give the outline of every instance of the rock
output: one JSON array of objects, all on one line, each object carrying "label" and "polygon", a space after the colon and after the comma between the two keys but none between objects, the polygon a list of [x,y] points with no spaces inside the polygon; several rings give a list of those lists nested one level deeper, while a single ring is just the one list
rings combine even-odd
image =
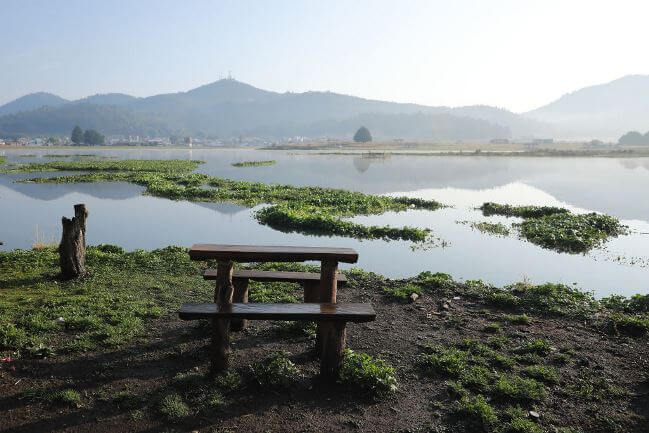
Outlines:
[{"label": "rock", "polygon": [[448,310],[450,309],[450,305],[447,303],[445,303],[441,305],[441,308],[444,310]]},{"label": "rock", "polygon": [[57,317],[59,318],[55,319],[55,322],[60,323],[64,323],[65,321],[66,320],[62,317]]},{"label": "rock", "polygon": [[415,302],[419,297],[420,296],[416,293],[411,293],[409,297],[410,302]]},{"label": "rock", "polygon": [[458,300],[462,299],[458,296],[456,296],[452,298],[454,299],[452,300]]},{"label": "rock", "polygon": [[538,420],[540,417],[539,413],[535,411],[529,411],[529,416],[534,420]]}]

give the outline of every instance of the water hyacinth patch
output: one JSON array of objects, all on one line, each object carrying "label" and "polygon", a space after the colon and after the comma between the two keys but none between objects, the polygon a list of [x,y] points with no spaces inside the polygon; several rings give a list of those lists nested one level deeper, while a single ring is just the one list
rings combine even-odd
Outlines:
[{"label": "water hyacinth patch", "polygon": [[524,219],[522,223],[513,225],[520,230],[521,236],[531,242],[544,248],[567,253],[583,253],[599,246],[609,238],[619,236],[627,233],[627,227],[621,224],[618,219],[611,216],[596,213],[580,214],[574,214],[564,208],[541,206],[513,206],[487,202],[480,207],[485,216],[498,215],[519,217]]},{"label": "water hyacinth patch", "polygon": [[249,167],[268,166],[276,164],[276,160],[265,160],[263,161],[246,161],[234,163],[230,164],[234,167],[242,168],[245,167]]},{"label": "water hyacinth patch", "polygon": [[186,200],[202,202],[228,202],[249,207],[265,204],[271,205],[256,212],[255,217],[259,222],[281,231],[325,235],[334,235],[364,239],[404,240],[416,242],[423,242],[430,238],[430,230],[414,227],[366,226],[347,219],[362,215],[376,215],[391,211],[405,211],[411,209],[435,210],[444,207],[436,201],[405,197],[392,197],[371,195],[358,192],[329,188],[266,184],[258,182],[235,181],[192,172],[202,161],[166,160],[126,160],[122,161],[60,161],[14,165],[7,172],[83,171],[88,173],[66,176],[33,178],[23,182],[44,183],[87,183],[119,181],[137,184],[146,187],[146,194],[176,200]]}]

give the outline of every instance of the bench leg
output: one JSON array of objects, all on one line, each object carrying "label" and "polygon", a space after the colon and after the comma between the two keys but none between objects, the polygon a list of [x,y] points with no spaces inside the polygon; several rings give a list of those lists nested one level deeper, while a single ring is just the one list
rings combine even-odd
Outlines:
[{"label": "bench leg", "polygon": [[319,326],[321,342],[320,367],[320,373],[322,377],[329,379],[336,380],[339,376],[340,371],[343,359],[343,351],[345,346],[346,328],[346,323],[338,321],[320,321]]},{"label": "bench leg", "polygon": [[217,374],[226,370],[229,368],[229,360],[231,351],[230,346],[230,339],[229,335],[230,321],[223,319],[213,319],[213,330],[211,346],[211,374]]},{"label": "bench leg", "polygon": [[[234,303],[248,303],[248,291],[249,279],[245,278],[237,278],[233,280],[234,289],[233,300]],[[247,319],[234,319],[230,321],[230,331],[241,331],[247,327]]]},{"label": "bench leg", "polygon": [[[229,367],[230,343],[230,338],[229,334],[230,328],[230,319],[213,319],[213,328],[211,354],[211,372],[214,374],[224,371]],[[219,262],[217,265],[217,273],[216,288],[214,296],[215,303],[222,305],[227,305],[232,303],[234,290],[232,279],[233,262],[229,261],[227,262]]]},{"label": "bench leg", "polygon": [[[337,287],[337,273],[338,263],[334,261],[321,261],[321,279],[318,284],[318,288],[319,294],[317,302],[326,303],[336,303]],[[323,349],[323,332],[320,325],[325,322],[318,322],[316,333],[315,354],[322,357]]]}]

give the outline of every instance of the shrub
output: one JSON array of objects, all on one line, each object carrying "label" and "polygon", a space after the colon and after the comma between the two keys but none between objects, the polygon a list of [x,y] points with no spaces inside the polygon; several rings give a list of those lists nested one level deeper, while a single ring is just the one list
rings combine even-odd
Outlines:
[{"label": "shrub", "polygon": [[161,401],[159,405],[159,411],[164,415],[170,420],[177,420],[188,416],[190,411],[189,406],[185,403],[180,395],[174,393],[166,395]]},{"label": "shrub", "polygon": [[506,321],[513,324],[522,325],[526,325],[530,324],[531,320],[529,316],[528,316],[524,314],[520,315],[504,315],[503,318]]},{"label": "shrub", "polygon": [[640,337],[649,333],[649,316],[631,315],[617,313],[613,313],[609,319],[609,329],[616,334],[624,334],[636,337]]},{"label": "shrub", "polygon": [[277,352],[266,359],[251,366],[253,375],[258,384],[263,388],[276,389],[288,388],[294,385],[301,377],[300,371],[295,365],[287,356],[288,354],[284,352]]},{"label": "shrub", "polygon": [[390,366],[380,359],[376,359],[367,354],[353,351],[349,349],[345,349],[342,367],[340,373],[340,383],[358,388],[359,390],[373,394],[381,394],[393,392],[397,389],[397,383],[395,375],[394,368]]},{"label": "shrub", "polygon": [[486,391],[493,380],[493,375],[488,368],[480,366],[473,366],[461,372],[460,377],[460,382],[466,387],[478,391]]},{"label": "shrub", "polygon": [[546,356],[551,350],[551,346],[549,342],[544,339],[540,338],[527,342],[516,350],[520,353],[531,353],[536,354],[542,356]]}]

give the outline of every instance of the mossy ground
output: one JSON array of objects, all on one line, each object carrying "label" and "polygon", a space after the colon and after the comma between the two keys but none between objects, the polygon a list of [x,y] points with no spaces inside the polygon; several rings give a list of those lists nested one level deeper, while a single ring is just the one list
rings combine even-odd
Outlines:
[{"label": "mossy ground", "polygon": [[[122,252],[119,248],[106,246],[88,250],[89,275],[80,281],[64,283],[58,281],[56,255],[52,250],[0,252],[0,312],[4,324],[0,371],[0,406],[5,427],[16,431],[91,430],[192,430],[197,429],[294,431],[353,430],[385,432],[403,431],[580,432],[644,432],[649,428],[649,379],[640,373],[648,370],[649,346],[646,336],[613,325],[619,316],[647,318],[648,297],[612,298],[599,301],[570,287],[555,284],[533,285],[522,283],[499,289],[478,281],[459,283],[446,274],[425,272],[413,278],[395,281],[357,269],[347,272],[348,286],[339,290],[339,302],[371,302],[377,312],[377,322],[348,326],[347,341],[353,352],[347,355],[343,384],[328,384],[317,381],[318,362],[311,355],[315,335],[279,322],[254,321],[245,332],[233,334],[233,367],[227,375],[208,378],[209,324],[179,321],[174,311],[182,301],[210,300],[214,288],[200,277],[200,270],[209,264],[191,262],[183,248],[172,247],[153,251]],[[251,292],[268,300],[300,299],[300,289],[295,285],[277,287],[259,284]],[[417,289],[421,296],[415,303],[393,294]],[[264,268],[307,270],[309,266],[264,264]],[[537,421],[528,414],[531,409],[541,415]]]},{"label": "mossy ground", "polygon": [[251,207],[262,204],[271,204],[257,212],[255,216],[258,221],[280,231],[343,236],[361,239],[388,239],[424,242],[429,238],[431,230],[413,227],[368,226],[352,222],[349,218],[361,215],[380,214],[389,211],[404,211],[410,209],[436,210],[443,206],[438,202],[413,198],[377,196],[337,189],[314,187],[300,187],[229,180],[191,172],[199,166],[200,161],[170,160],[118,160],[112,161],[58,161],[12,165],[4,173],[12,173],[63,171],[81,171],[85,174],[35,178],[25,181],[39,183],[74,183],[119,181],[132,183],[144,186],[147,194],[177,200],[213,202],[229,202]]}]

